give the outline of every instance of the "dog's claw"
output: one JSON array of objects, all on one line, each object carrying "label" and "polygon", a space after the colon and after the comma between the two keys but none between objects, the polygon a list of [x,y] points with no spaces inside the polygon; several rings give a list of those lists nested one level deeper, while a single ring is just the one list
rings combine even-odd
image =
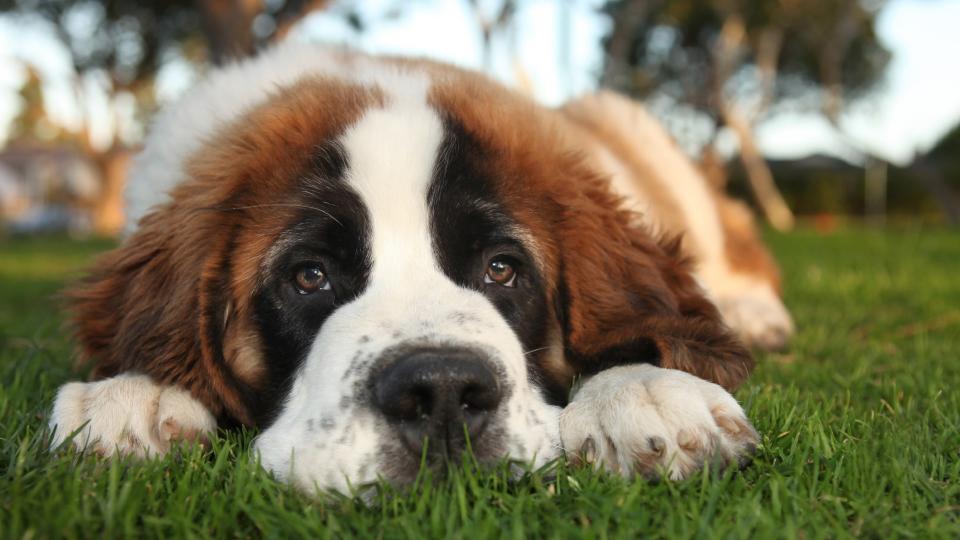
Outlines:
[{"label": "dog's claw", "polygon": [[581,459],[582,459],[584,463],[592,465],[597,461],[597,451],[595,442],[592,438],[588,437],[584,442],[580,450]]},{"label": "dog's claw", "polygon": [[648,443],[651,449],[658,457],[662,457],[664,453],[666,446],[666,442],[662,437],[658,436],[652,436],[648,438]]}]

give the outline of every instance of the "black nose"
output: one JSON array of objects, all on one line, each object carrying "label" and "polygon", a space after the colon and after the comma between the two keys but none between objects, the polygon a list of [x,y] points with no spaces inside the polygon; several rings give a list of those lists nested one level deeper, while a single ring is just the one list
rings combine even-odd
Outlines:
[{"label": "black nose", "polygon": [[397,425],[406,447],[419,456],[423,451],[425,443],[430,454],[438,453],[449,458],[460,454],[466,444],[466,436],[475,445],[481,438],[490,418],[500,402],[502,395],[498,379],[491,367],[476,353],[468,350],[439,349],[419,349],[396,360],[373,377],[373,396],[376,406]]}]

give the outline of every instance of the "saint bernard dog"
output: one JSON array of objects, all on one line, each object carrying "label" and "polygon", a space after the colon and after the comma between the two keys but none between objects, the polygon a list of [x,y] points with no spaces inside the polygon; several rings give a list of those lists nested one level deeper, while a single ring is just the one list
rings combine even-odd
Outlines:
[{"label": "saint bernard dog", "polygon": [[587,97],[559,109],[547,109],[477,73],[423,60],[376,57],[317,45],[285,44],[252,59],[215,71],[157,118],[131,172],[128,207],[136,227],[69,292],[80,356],[94,363],[93,381],[66,383],[56,396],[50,421],[55,446],[70,444],[105,455],[162,456],[177,441],[202,440],[219,427],[255,426],[254,454],[265,469],[306,491],[345,490],[375,481],[410,482],[423,462],[437,469],[469,449],[481,464],[505,459],[535,467],[565,455],[624,476],[684,478],[708,463],[737,465],[749,460],[759,437],[732,394],[752,369],[749,345],[772,348],[785,344],[793,325],[779,298],[777,270],[746,210],[715,191],[637,103],[607,92]]}]

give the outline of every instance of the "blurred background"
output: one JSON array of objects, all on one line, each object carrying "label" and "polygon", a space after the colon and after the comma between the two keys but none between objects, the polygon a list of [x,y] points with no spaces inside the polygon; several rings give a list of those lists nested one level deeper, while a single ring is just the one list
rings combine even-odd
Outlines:
[{"label": "blurred background", "polygon": [[877,226],[903,221],[958,225],[960,211],[960,0],[405,0],[212,0],[110,1],[0,0],[0,237],[48,233],[107,236],[119,233],[124,217],[122,190],[130,157],[137,150],[153,112],[188,89],[211,67],[248,56],[280,39],[346,44],[369,51],[430,57],[485,71],[550,106],[599,87],[610,87],[642,99],[713,182],[750,202],[773,229],[788,230],[801,221],[824,231],[851,220]]}]

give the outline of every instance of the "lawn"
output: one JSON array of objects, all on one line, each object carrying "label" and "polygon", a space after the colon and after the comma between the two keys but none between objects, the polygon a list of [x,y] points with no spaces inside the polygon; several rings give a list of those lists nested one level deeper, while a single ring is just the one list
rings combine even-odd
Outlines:
[{"label": "lawn", "polygon": [[276,482],[254,464],[248,450],[252,433],[222,433],[211,452],[189,449],[176,456],[147,462],[111,461],[71,454],[54,457],[46,451],[45,417],[57,385],[78,376],[70,370],[70,339],[61,331],[62,315],[51,295],[109,243],[58,240],[0,242],[0,537],[289,537],[293,536],[342,537],[637,537],[960,537],[960,233],[935,229],[905,228],[880,233],[852,227],[826,236],[809,231],[768,236],[785,270],[786,295],[800,329],[789,353],[760,356],[753,378],[737,393],[764,438],[753,465],[740,473],[704,473],[684,482],[631,482],[557,464],[555,469],[513,481],[504,469],[480,472],[469,468],[440,481],[423,481],[406,492],[382,492],[368,505],[344,496],[313,501]]}]

